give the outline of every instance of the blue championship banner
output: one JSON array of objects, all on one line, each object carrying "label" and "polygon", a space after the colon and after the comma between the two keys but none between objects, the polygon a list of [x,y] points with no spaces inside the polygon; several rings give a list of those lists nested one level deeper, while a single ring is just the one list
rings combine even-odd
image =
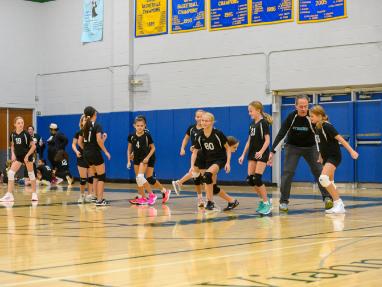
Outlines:
[{"label": "blue championship banner", "polygon": [[313,22],[328,21],[347,17],[346,10],[346,0],[299,0],[299,10],[298,23],[306,23]]},{"label": "blue championship banner", "polygon": [[167,24],[167,0],[136,0],[135,11],[135,37],[143,37],[156,35],[167,34],[168,25]]},{"label": "blue championship banner", "polygon": [[251,0],[251,24],[254,25],[272,24],[277,23],[294,21],[293,13],[294,1],[292,0]]},{"label": "blue championship banner", "polygon": [[171,7],[171,26],[171,33],[187,32],[201,30],[205,29],[205,0],[172,0]]},{"label": "blue championship banner", "polygon": [[241,27],[248,26],[249,22],[249,13],[248,0],[210,0],[210,31],[229,29]]},{"label": "blue championship banner", "polygon": [[104,0],[83,0],[83,24],[81,40],[84,43],[99,41],[101,41],[103,37],[104,10]]}]

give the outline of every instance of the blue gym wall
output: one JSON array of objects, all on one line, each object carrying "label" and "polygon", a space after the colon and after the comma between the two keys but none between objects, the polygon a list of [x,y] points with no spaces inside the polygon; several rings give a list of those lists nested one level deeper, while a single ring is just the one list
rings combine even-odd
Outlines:
[{"label": "blue gym wall", "polygon": [[[99,114],[98,119],[108,136],[106,144],[112,158],[110,162],[106,160],[107,178],[115,180],[130,180],[135,178],[133,172],[126,169],[126,160],[127,138],[128,134],[133,132],[132,122],[136,115],[141,114],[145,115],[147,119],[149,129],[153,137],[156,148],[156,163],[155,167],[157,179],[171,180],[179,178],[185,174],[189,169],[190,163],[190,151],[182,158],[179,153],[182,140],[189,125],[194,123],[194,117],[195,109],[175,109],[173,110],[163,110],[136,112],[121,112],[103,113]],[[247,165],[243,164],[242,166],[238,164],[238,158],[241,154],[248,136],[248,128],[250,120],[246,106],[239,106],[235,107],[222,107],[206,108],[205,110],[214,113],[216,120],[216,127],[224,132],[227,136],[232,135],[239,139],[240,143],[238,151],[232,155],[231,173],[226,175],[223,170],[219,175],[219,180],[230,181],[244,181],[247,174]],[[68,138],[70,143],[66,149],[70,157],[70,168],[73,175],[78,177],[75,156],[71,148],[71,144],[72,138],[78,128],[78,122],[81,114],[69,115],[39,116],[37,119],[38,131],[46,140],[49,136],[49,131],[48,127],[51,122],[57,123],[60,129]],[[271,168],[267,168],[264,177],[264,181],[271,182]],[[269,113],[271,112],[271,105],[267,105],[264,110]]]}]

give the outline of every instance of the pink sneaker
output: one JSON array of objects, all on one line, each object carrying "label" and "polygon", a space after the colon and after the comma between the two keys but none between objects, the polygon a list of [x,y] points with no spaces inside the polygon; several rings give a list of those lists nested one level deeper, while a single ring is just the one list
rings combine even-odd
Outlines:
[{"label": "pink sneaker", "polygon": [[136,205],[134,204],[138,204],[138,200],[140,199],[138,196],[133,199],[129,199],[129,201],[130,203]]},{"label": "pink sneaker", "polygon": [[162,204],[164,204],[168,202],[170,198],[171,192],[171,190],[166,190],[166,191],[162,193],[163,197],[162,200]]},{"label": "pink sneaker", "polygon": [[145,198],[140,198],[138,199],[136,204],[139,205],[147,205],[148,204],[148,200]]},{"label": "pink sneaker", "polygon": [[157,199],[157,197],[154,193],[150,193],[152,194],[149,194],[149,197],[147,201],[147,204],[152,205],[154,205]]}]

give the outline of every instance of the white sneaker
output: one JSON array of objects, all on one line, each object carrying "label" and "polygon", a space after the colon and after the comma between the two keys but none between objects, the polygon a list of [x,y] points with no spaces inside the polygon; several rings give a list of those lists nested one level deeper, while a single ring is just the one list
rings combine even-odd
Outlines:
[{"label": "white sneaker", "polygon": [[346,212],[345,207],[341,199],[334,201],[333,206],[332,208],[325,211],[326,213],[331,214],[342,214]]},{"label": "white sneaker", "polygon": [[83,195],[81,195],[78,200],[77,203],[81,204],[85,203],[85,196]]},{"label": "white sneaker", "polygon": [[174,181],[172,181],[172,183],[175,193],[179,196],[181,190],[181,186],[178,180]]},{"label": "white sneaker", "polygon": [[93,199],[93,196],[90,194],[89,194],[85,196],[85,202],[87,203],[91,203]]},{"label": "white sneaker", "polygon": [[12,193],[7,192],[1,199],[0,197],[0,202],[12,202],[14,201],[14,197]]},{"label": "white sneaker", "polygon": [[72,186],[73,182],[73,180],[70,176],[66,176],[67,182],[68,182],[68,186]]},{"label": "white sneaker", "polygon": [[59,185],[62,181],[63,183],[63,179],[58,177],[56,177],[56,185]]},{"label": "white sneaker", "polygon": [[38,197],[36,192],[33,192],[32,195],[31,201],[38,201]]}]

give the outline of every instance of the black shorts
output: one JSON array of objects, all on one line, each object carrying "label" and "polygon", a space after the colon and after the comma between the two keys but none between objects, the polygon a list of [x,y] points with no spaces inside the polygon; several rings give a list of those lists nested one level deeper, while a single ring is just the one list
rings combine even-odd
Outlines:
[{"label": "black shorts", "polygon": [[219,160],[210,161],[206,161],[206,169],[207,169],[213,165],[214,164],[218,165],[220,170],[223,169],[224,169],[225,165],[226,165],[227,159],[217,159]]},{"label": "black shorts", "polygon": [[323,165],[327,164],[325,163],[330,163],[334,165],[336,167],[338,167],[340,164],[342,159],[340,154],[339,156],[337,155],[330,155],[332,156],[328,156],[326,157],[322,156],[323,160]]},{"label": "black shorts", "polygon": [[[152,156],[152,158],[151,156],[148,162],[148,167],[154,168],[156,160],[155,157]],[[135,157],[133,161],[134,165],[140,165],[140,163],[142,163],[144,159],[145,158],[139,158],[135,159]]]},{"label": "black shorts", "polygon": [[260,159],[256,159],[255,156],[256,152],[257,152],[259,151],[255,151],[248,154],[247,159],[247,160],[258,161],[266,163],[268,162],[270,153],[268,148],[263,154],[261,158]]},{"label": "black shorts", "polygon": [[83,168],[89,168],[89,165],[83,157],[79,157],[79,159],[77,156],[77,166]]},{"label": "black shorts", "polygon": [[97,150],[87,150],[89,151],[84,151],[84,153],[83,157],[85,161],[86,162],[87,162],[89,166],[97,166],[103,164],[104,162],[103,155],[102,157],[101,151]]},{"label": "black shorts", "polygon": [[[16,161],[21,162],[22,164],[26,163],[24,161],[25,156],[27,155],[25,154],[23,155],[16,155]],[[34,157],[33,154],[28,157],[28,162],[32,162],[34,161]]]},{"label": "black shorts", "polygon": [[203,152],[202,150],[199,150],[197,154],[197,155],[194,165],[195,166],[202,170],[205,170],[206,168],[206,163]]}]

